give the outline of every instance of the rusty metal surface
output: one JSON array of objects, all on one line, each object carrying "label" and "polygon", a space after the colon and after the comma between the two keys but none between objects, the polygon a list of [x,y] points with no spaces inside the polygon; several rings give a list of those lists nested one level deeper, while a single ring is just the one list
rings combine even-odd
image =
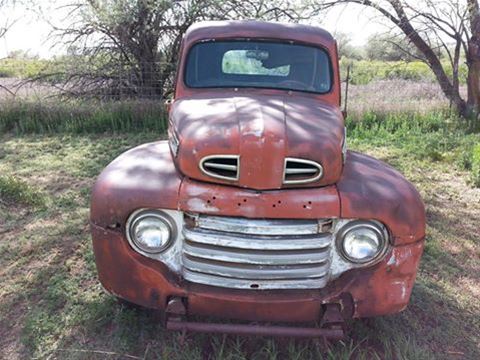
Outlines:
[{"label": "rusty metal surface", "polygon": [[[320,100],[298,95],[272,95],[268,96],[249,91],[232,91],[223,89],[220,91],[204,90],[195,95],[178,99],[173,103],[170,113],[170,125],[178,135],[180,144],[176,160],[180,171],[188,177],[204,181],[228,184],[251,189],[278,189],[284,187],[316,187],[335,183],[339,179],[342,169],[342,143],[344,136],[344,127],[342,114],[337,107]],[[298,158],[318,162],[323,166],[323,175],[319,180],[303,184],[284,185],[283,178],[286,157]],[[239,156],[239,180],[220,179],[207,175],[200,167],[201,160],[206,156],[222,155]]]},{"label": "rusty metal surface", "polygon": [[[345,172],[338,186],[328,186],[323,188],[260,192],[219,185],[202,183],[180,177],[168,159],[171,155],[165,141],[142,146],[125,153],[104,170],[95,187],[92,198],[92,235],[99,277],[105,288],[116,295],[144,306],[163,309],[169,296],[188,296],[192,311],[199,314],[244,319],[262,319],[268,321],[307,321],[318,316],[321,303],[335,300],[343,293],[351,294],[355,303],[353,316],[358,317],[391,313],[402,309],[407,305],[423,246],[423,207],[416,191],[394,170],[378,161],[360,154],[349,153]],[[132,250],[125,238],[123,224],[130,213],[141,207],[166,208],[205,213],[256,218],[312,219],[353,216],[360,218],[377,218],[387,224],[396,241],[404,239],[418,241],[412,245],[396,246],[381,263],[366,269],[358,269],[348,272],[319,291],[284,292],[280,291],[242,292],[182,283],[182,279],[159,261],[147,258]],[[122,225],[114,230],[107,228],[112,222]],[[295,313],[284,311],[294,305]],[[387,191],[385,186],[393,187],[394,191]],[[338,198],[342,198],[342,210]]]},{"label": "rusty metal surface", "polygon": [[256,325],[240,324],[208,323],[182,321],[175,319],[169,319],[166,324],[167,330],[180,331],[187,331],[211,333],[231,334],[242,335],[250,335],[274,337],[306,338],[311,337],[319,337],[334,340],[340,340],[344,338],[344,331],[340,329],[317,328],[281,326]]},{"label": "rusty metal surface", "polygon": [[273,218],[296,219],[315,219],[335,217],[340,217],[340,202],[336,186],[329,186],[311,189],[300,189],[285,191],[256,191],[221,185],[202,183],[185,178],[180,189],[178,206],[180,210],[190,212],[216,215],[245,217],[250,218]]},{"label": "rusty metal surface", "polygon": [[[262,190],[286,187],[312,187],[334,183],[339,179],[342,169],[343,116],[339,109],[340,97],[339,69],[336,44],[331,35],[323,29],[312,26],[276,24],[252,21],[228,21],[224,22],[210,22],[193,25],[187,32],[182,43],[176,84],[175,99],[170,107],[170,133],[178,134],[180,144],[177,164],[182,173],[191,178],[205,181],[236,185],[245,188]],[[191,89],[184,84],[184,71],[186,55],[191,47],[199,41],[215,39],[235,39],[240,38],[275,39],[309,44],[325,48],[332,60],[333,87],[329,93],[321,95],[295,91],[266,89],[208,89]],[[284,161],[286,157],[294,157],[319,162],[324,168],[323,176],[317,181],[303,184],[283,184]],[[211,177],[200,170],[199,163],[203,157],[217,155],[240,155],[240,178],[233,181]]]},{"label": "rusty metal surface", "polygon": [[[218,39],[218,40],[246,38],[281,40],[323,47],[329,54],[331,58],[333,67],[332,72],[334,74],[332,92],[323,95],[302,93],[301,97],[319,99],[336,106],[340,106],[340,84],[338,58],[337,54],[336,43],[332,36],[326,31],[317,27],[295,24],[289,24],[271,23],[256,21],[219,21],[217,22],[206,22],[195,24],[189,28],[185,35],[181,45],[179,69],[176,84],[175,99],[179,99],[203,91],[196,89],[190,89],[184,85],[183,71],[185,64],[185,55],[194,44],[200,41],[205,40]],[[255,94],[274,95],[283,95],[287,92],[283,90],[259,90]],[[221,94],[224,90],[220,90],[217,94]]]},{"label": "rusty metal surface", "polygon": [[[339,110],[340,96],[338,61],[335,42],[328,33],[313,27],[246,22],[223,22],[196,26],[188,31],[183,43],[175,100],[171,106],[169,132],[181,137],[177,169],[166,141],[142,145],[123,154],[111,163],[101,174],[92,192],[91,225],[95,258],[100,280],[106,289],[117,296],[146,307],[165,310],[169,298],[179,297],[188,301],[188,314],[257,321],[304,322],[319,319],[324,304],[338,304],[350,318],[388,314],[402,310],[408,303],[422,251],[425,232],[425,215],[423,203],[417,191],[401,174],[382,162],[358,153],[348,152],[346,163],[342,166],[343,117]],[[379,262],[368,267],[349,270],[320,289],[292,290],[262,290],[227,289],[188,282],[161,261],[144,256],[132,249],[125,236],[125,223],[129,215],[139,208],[155,208],[217,216],[228,216],[255,219],[361,219],[376,220],[386,225],[393,239],[393,246]],[[242,90],[236,91],[187,89],[183,82],[184,55],[194,43],[203,39],[244,37],[291,40],[325,47],[332,58],[334,85],[330,94],[321,95],[279,90]],[[210,183],[197,165],[201,157],[215,154],[240,155],[241,166],[238,187]],[[291,188],[282,184],[284,157],[298,157],[320,162],[324,169],[324,176],[317,182]]]},{"label": "rusty metal surface", "polygon": [[188,298],[189,310],[190,314],[226,318],[265,321],[305,322],[320,318],[322,304],[341,301],[347,293],[353,298],[352,317],[360,317],[387,314],[402,310],[408,303],[418,264],[423,248],[423,241],[409,245],[394,247],[385,259],[372,267],[350,271],[328,284],[325,288],[317,290],[259,291],[225,289],[185,282],[160,262],[143,256],[132,250],[121,231],[107,230],[92,224],[92,233],[95,257],[100,280],[106,289],[117,296],[146,307],[165,310],[168,297],[175,296]]},{"label": "rusty metal surface", "polygon": [[426,219],[423,201],[414,186],[409,182],[396,170],[390,166],[378,160],[366,155],[349,151],[347,155],[347,159],[341,179],[337,184],[341,203],[341,218],[353,218],[374,219],[383,223],[388,227],[394,238],[394,244],[397,245],[415,242],[425,236],[425,227]]},{"label": "rusty metal surface", "polygon": [[191,26],[185,34],[184,40],[187,44],[196,42],[203,39],[226,38],[247,37],[251,38],[278,39],[289,41],[308,42],[318,44],[322,44],[327,47],[335,45],[335,40],[329,32],[321,28],[312,26],[291,23],[287,24],[247,20],[241,21],[211,21],[199,22]]},{"label": "rusty metal surface", "polygon": [[167,141],[160,141],[142,145],[125,152],[118,157],[103,170],[96,182],[92,191],[92,198],[90,212],[90,217],[93,222],[104,227],[117,224],[123,228],[128,217],[134,210],[141,208],[152,208],[176,209],[178,202],[178,192],[183,178],[174,167]]}]

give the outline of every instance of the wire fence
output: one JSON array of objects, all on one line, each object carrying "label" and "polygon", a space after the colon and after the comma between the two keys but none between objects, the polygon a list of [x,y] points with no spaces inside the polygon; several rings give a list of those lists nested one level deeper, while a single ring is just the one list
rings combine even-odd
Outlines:
[{"label": "wire fence", "polygon": [[[48,103],[75,101],[96,102],[95,107],[99,102],[146,102],[159,104],[172,95],[175,77],[176,64],[167,63],[147,63],[135,65],[120,63],[98,65],[79,60],[77,64],[70,59],[66,62],[37,60],[0,59],[0,106],[7,101],[26,101]],[[376,112],[385,113],[406,111],[415,112],[426,112],[438,109],[447,108],[449,104],[438,85],[428,80],[382,79],[359,85],[350,85],[348,104],[349,113],[358,117],[367,112]],[[466,90],[465,86],[461,86],[462,95]]]},{"label": "wire fence", "polygon": [[71,62],[63,63],[54,61],[32,60],[22,60],[2,59],[0,63],[0,100],[37,100],[41,101],[53,98],[66,98],[112,100],[126,100],[137,99],[160,100],[169,96],[172,91],[175,68],[175,64],[163,63],[146,63],[138,65],[123,64],[105,65],[85,64],[81,63],[77,64]]}]

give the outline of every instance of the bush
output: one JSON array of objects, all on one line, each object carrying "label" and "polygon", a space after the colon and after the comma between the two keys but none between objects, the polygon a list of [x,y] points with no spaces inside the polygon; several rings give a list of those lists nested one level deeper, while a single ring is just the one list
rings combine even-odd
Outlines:
[{"label": "bush", "polygon": [[472,159],[471,164],[471,179],[474,186],[479,187],[480,187],[480,143],[478,143],[473,149]]}]

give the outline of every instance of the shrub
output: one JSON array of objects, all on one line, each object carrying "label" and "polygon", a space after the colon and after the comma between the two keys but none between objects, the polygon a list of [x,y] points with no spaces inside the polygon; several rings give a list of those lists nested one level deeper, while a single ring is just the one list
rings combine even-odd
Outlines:
[{"label": "shrub", "polygon": [[[350,80],[353,85],[364,85],[376,80],[385,80],[398,79],[414,81],[436,81],[434,75],[428,65],[420,61],[390,61],[362,60],[358,61],[346,58],[342,58],[340,64],[343,79],[345,78],[347,65],[351,66]],[[460,82],[465,84],[467,67],[463,64],[460,68]],[[448,74],[452,74],[451,66],[444,64],[444,68]]]}]

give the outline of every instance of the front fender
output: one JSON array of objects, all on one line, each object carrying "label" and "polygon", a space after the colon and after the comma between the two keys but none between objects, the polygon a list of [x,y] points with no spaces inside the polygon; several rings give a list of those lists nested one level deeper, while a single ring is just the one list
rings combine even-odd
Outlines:
[{"label": "front fender", "polygon": [[90,218],[93,224],[100,226],[104,228],[118,225],[123,226],[131,213],[138,208],[152,208],[177,209],[179,191],[182,180],[182,176],[176,169],[173,163],[167,140],[140,145],[122,154],[109,164],[101,173],[94,186],[92,193]]},{"label": "front fender", "polygon": [[342,176],[336,187],[339,192],[341,207],[341,218],[350,218],[373,219],[384,223],[393,234],[393,245],[402,245],[415,242],[425,237],[425,225],[426,219],[424,205],[420,195],[413,185],[404,178],[398,171],[386,164],[376,159],[366,155],[349,151]]}]

